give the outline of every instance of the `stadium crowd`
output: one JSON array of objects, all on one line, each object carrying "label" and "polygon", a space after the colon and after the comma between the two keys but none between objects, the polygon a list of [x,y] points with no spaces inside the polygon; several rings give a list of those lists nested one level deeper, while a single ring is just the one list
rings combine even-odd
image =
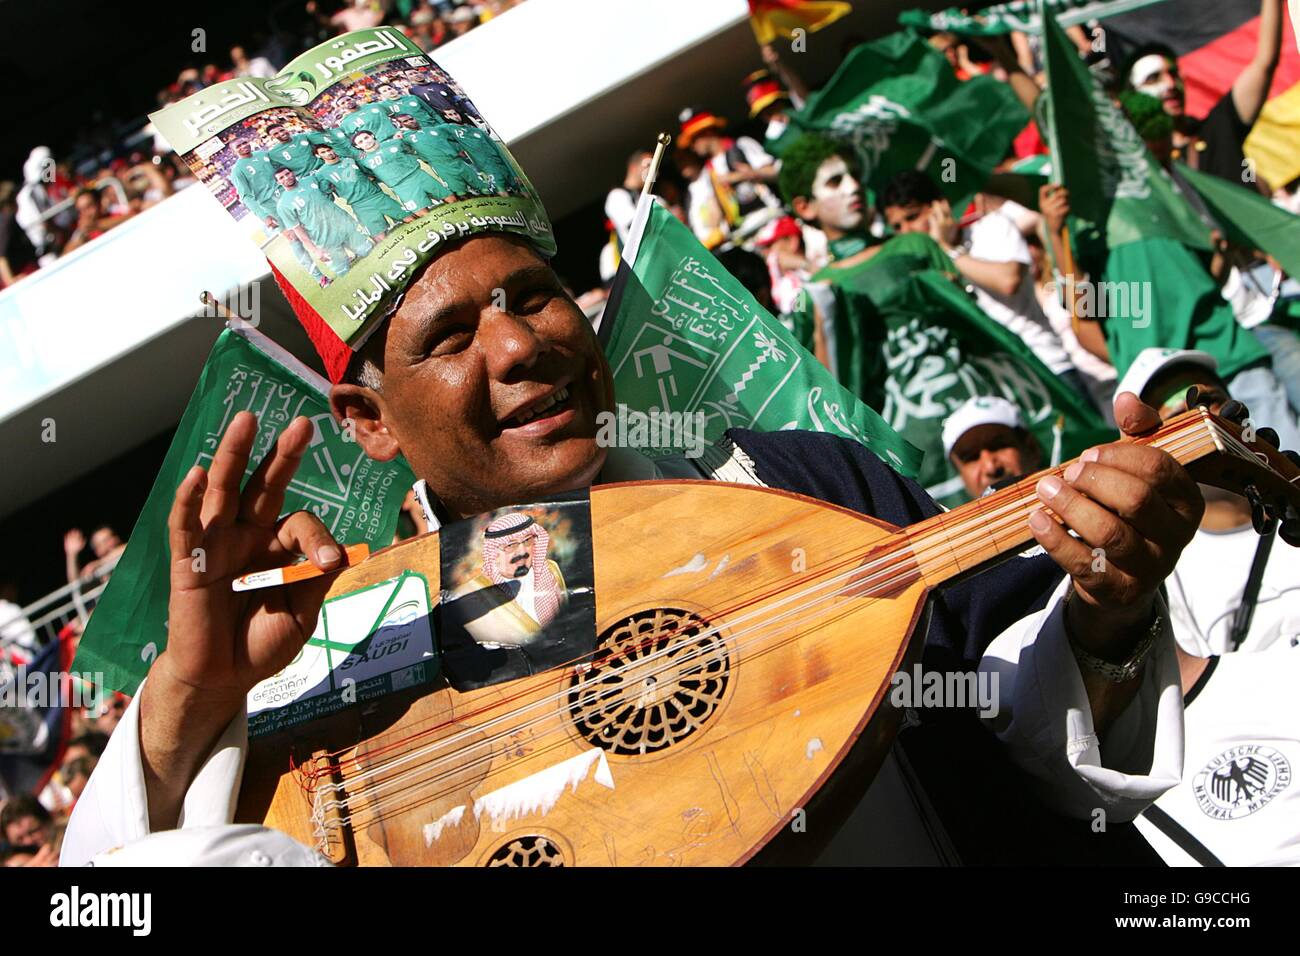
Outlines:
[{"label": "stadium crowd", "polygon": [[[800,114],[817,94],[776,44],[761,48],[766,67],[741,79],[749,112],[737,123],[701,102],[680,109],[674,151],[659,172],[654,194],[830,372],[903,431],[899,404],[849,363],[866,361],[847,326],[896,311],[945,348],[956,365],[974,363],[970,340],[946,339],[945,314],[907,305],[877,282],[886,267],[899,284],[925,272],[960,290],[981,315],[1009,335],[1072,407],[1113,431],[1115,394],[1132,391],[1167,417],[1186,409],[1191,384],[1213,409],[1233,418],[1242,404],[1288,448],[1300,448],[1300,289],[1274,254],[1248,244],[1215,217],[1182,171],[1185,165],[1267,197],[1280,209],[1300,214],[1300,183],[1243,179],[1245,142],[1263,110],[1283,48],[1282,0],[1261,0],[1257,46],[1249,63],[1205,118],[1188,117],[1177,56],[1157,43],[1110,58],[1102,23],[1070,28],[1072,51],[1124,115],[1183,205],[1212,228],[1210,248],[1192,248],[1164,236],[1132,242],[1164,265],[1156,272],[1068,234],[1075,195],[1050,177],[1049,133],[1033,118],[1008,141],[989,181],[954,205],[953,192],[923,168],[902,168],[884,178],[865,164],[863,150],[801,125]],[[1249,501],[1205,486],[1206,509],[1198,532],[1166,586],[1188,709],[1186,776],[1138,824],[1165,861],[1300,862],[1297,796],[1282,750],[1300,745],[1300,726],[1280,716],[1289,705],[1284,677],[1300,674],[1300,561],[1258,543]],[[125,155],[80,176],[39,149],[31,155],[22,194],[0,185],[0,279],[10,283],[48,256],[68,253],[194,180],[165,147]],[[1030,425],[1016,395],[974,388],[927,432],[903,433],[954,474],[942,501],[976,498],[1061,457]],[[39,796],[11,794],[0,815],[6,865],[40,865],[57,860],[58,833],[126,704],[115,695],[74,716],[54,772]],[[990,78],[1006,86],[1032,117],[1047,84],[1041,40],[1019,32],[990,38],[923,29],[924,42],[960,85]],[[335,9],[309,2],[311,31],[302,47],[321,36],[386,23],[396,24],[428,51],[514,4],[396,1],[388,4],[360,1]],[[603,287],[586,293],[583,304],[598,303],[613,281],[650,165],[650,152],[637,150],[604,201],[607,234],[598,254]],[[1100,282],[1152,283],[1147,324],[1088,313],[1071,290]],[[186,70],[158,99],[162,105],[232,76],[270,76],[280,61],[235,48],[228,66]],[[34,223],[25,209],[47,210],[72,196],[76,205],[65,216]],[[69,582],[85,574],[77,559],[85,538],[68,532]],[[1214,762],[1257,738],[1272,740],[1270,752]],[[1231,842],[1212,823],[1226,819],[1241,822]],[[420,512],[408,498],[407,531],[421,529]],[[107,539],[94,552],[103,561],[121,544]],[[877,373],[900,374],[868,355]]]}]

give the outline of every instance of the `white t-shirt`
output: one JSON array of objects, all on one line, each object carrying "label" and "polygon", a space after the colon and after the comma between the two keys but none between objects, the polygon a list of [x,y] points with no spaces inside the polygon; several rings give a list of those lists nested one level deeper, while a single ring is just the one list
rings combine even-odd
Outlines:
[{"label": "white t-shirt", "polygon": [[988,315],[1020,337],[1052,372],[1057,374],[1071,370],[1074,366],[1039,304],[1032,276],[1032,261],[1029,247],[1014,221],[1000,209],[983,216],[964,230],[964,240],[969,243],[969,255],[973,258],[997,263],[1016,262],[1026,266],[1025,272],[1016,290],[1009,296],[989,291],[978,285],[974,286],[978,303]]},{"label": "white t-shirt", "polygon": [[[1232,617],[1244,591],[1248,574],[1260,539],[1250,525],[1228,533],[1199,530],[1184,551],[1165,585],[1176,639],[1188,653],[1200,657],[1229,653],[1228,643]],[[1261,651],[1278,644],[1289,644],[1300,638],[1300,562],[1284,543],[1275,541],[1264,573],[1249,631],[1239,651]],[[1300,726],[1300,705],[1296,705],[1296,722]]]},{"label": "white t-shirt", "polygon": [[[1300,647],[1277,646],[1260,654],[1232,654],[1217,658],[1208,677],[1189,693],[1185,709],[1185,769],[1182,783],[1159,798],[1154,804],[1227,866],[1266,865],[1300,865],[1300,785],[1295,776],[1300,767],[1300,721],[1295,694],[1300,682]],[[1140,832],[1170,866],[1195,866],[1197,861],[1144,815],[1135,821]]]}]

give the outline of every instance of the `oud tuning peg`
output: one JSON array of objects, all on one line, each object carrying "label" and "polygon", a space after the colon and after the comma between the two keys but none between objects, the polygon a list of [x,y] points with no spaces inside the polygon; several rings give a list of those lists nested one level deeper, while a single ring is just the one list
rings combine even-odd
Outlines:
[{"label": "oud tuning peg", "polygon": [[1197,385],[1192,385],[1187,390],[1185,397],[1186,406],[1190,409],[1200,406],[1201,389]]},{"label": "oud tuning peg", "polygon": [[1280,447],[1280,437],[1276,430],[1266,425],[1256,429],[1256,437],[1276,449]]},{"label": "oud tuning peg", "polygon": [[1294,450],[1290,449],[1281,450],[1281,454],[1298,467],[1300,467],[1300,454]]},{"label": "oud tuning peg", "polygon": [[1246,406],[1242,403],[1231,399],[1222,405],[1219,416],[1240,425],[1248,416],[1249,412]]},{"label": "oud tuning peg", "polygon": [[1274,510],[1269,503],[1265,501],[1258,488],[1253,484],[1248,484],[1244,489],[1244,494],[1251,507],[1252,525],[1258,534],[1263,535],[1271,532],[1276,524]]},{"label": "oud tuning peg", "polygon": [[1296,518],[1291,518],[1281,523],[1278,533],[1280,538],[1287,544],[1293,547],[1300,548],[1300,519]]}]

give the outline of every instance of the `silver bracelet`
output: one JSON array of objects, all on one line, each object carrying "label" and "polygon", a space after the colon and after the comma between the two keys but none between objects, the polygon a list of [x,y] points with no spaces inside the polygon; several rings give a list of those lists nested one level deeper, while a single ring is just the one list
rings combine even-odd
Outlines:
[{"label": "silver bracelet", "polygon": [[1107,661],[1091,653],[1078,644],[1071,632],[1065,615],[1067,606],[1074,592],[1072,585],[1062,602],[1063,626],[1071,649],[1078,663],[1083,669],[1099,675],[1114,683],[1125,683],[1136,676],[1163,629],[1164,617],[1157,613],[1145,636],[1139,641],[1126,660],[1118,664]]}]

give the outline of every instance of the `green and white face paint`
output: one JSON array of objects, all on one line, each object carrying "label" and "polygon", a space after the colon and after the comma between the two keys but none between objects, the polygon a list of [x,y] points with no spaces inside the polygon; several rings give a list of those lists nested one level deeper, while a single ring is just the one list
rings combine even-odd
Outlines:
[{"label": "green and white face paint", "polygon": [[847,233],[860,229],[864,220],[862,188],[842,157],[832,156],[824,161],[819,167],[812,184],[812,198],[816,203],[817,222],[823,227]]}]

